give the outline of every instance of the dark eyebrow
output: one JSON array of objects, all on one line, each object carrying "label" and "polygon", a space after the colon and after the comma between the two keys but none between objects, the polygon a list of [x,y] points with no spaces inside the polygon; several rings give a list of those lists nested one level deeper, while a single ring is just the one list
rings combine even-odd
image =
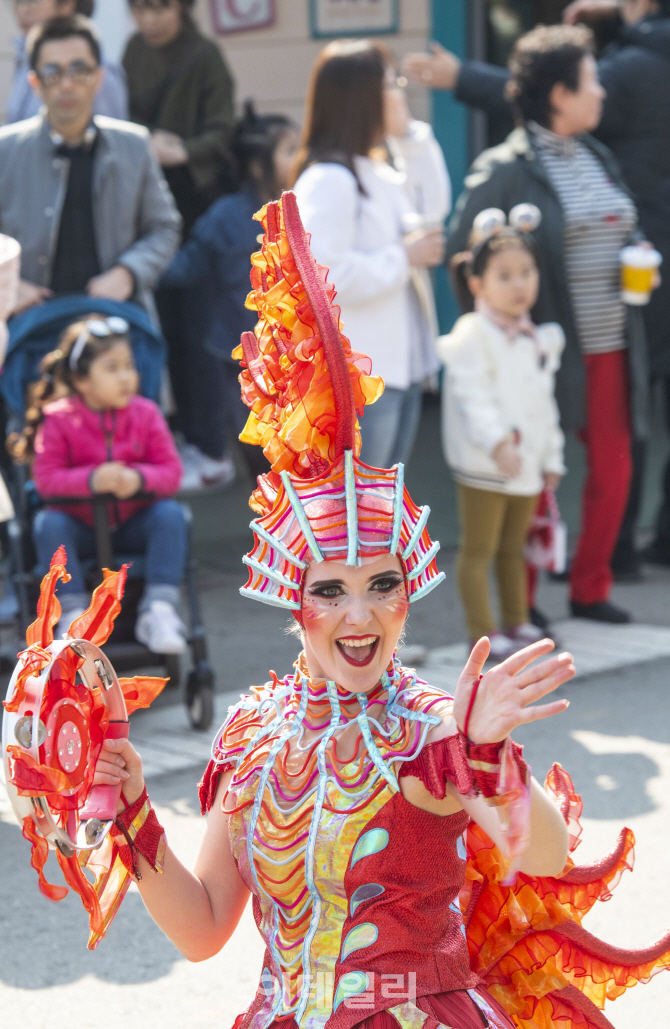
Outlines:
[{"label": "dark eyebrow", "polygon": [[372,582],[378,579],[382,578],[386,578],[394,575],[402,578],[402,574],[399,570],[394,568],[380,573],[376,573],[368,579],[368,582]]},{"label": "dark eyebrow", "polygon": [[318,580],[314,582],[310,583],[308,588],[312,588],[318,586],[330,586],[337,585],[344,586],[344,581],[340,579],[331,579],[329,580]]}]

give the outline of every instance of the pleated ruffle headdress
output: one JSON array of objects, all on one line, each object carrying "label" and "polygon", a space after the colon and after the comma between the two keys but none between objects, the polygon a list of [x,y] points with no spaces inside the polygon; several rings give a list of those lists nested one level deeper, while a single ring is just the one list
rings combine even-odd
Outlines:
[{"label": "pleated ruffle headdress", "polygon": [[251,411],[240,440],[261,446],[273,470],[260,477],[249,504],[258,516],[251,524],[256,544],[243,560],[249,569],[249,579],[241,594],[289,610],[300,610],[304,570],[310,562],[339,561],[358,566],[362,558],[389,553],[401,559],[410,603],[429,592],[444,578],[434,563],[439,544],[431,542],[426,527],[429,507],[417,508],[404,485],[403,464],[386,469],[371,468],[359,460],[360,438],[357,416],[383,393],[383,380],[372,375],[370,358],[353,351],[343,332],[333,286],[327,280],[327,270],[315,262],[298,211],[295,195],[286,191],[280,201],[270,203],[255,216],[265,229],[260,251],[252,256],[251,285],[246,307],[258,311],[259,319],[254,332],[245,332],[232,356],[241,363],[242,398]]}]

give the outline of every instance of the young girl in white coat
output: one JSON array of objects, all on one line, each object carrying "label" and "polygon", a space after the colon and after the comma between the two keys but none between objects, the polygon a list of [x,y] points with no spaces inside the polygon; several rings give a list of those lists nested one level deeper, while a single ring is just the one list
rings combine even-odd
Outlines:
[{"label": "young girl in white coat", "polygon": [[[500,660],[543,635],[529,621],[524,546],[540,492],[545,489],[555,490],[565,469],[563,460],[564,440],[554,394],[554,379],[564,344],[564,333],[557,323],[535,326],[528,315],[538,295],[539,277],[532,237],[519,227],[530,229],[539,224],[540,212],[530,205],[520,205],[511,212],[509,228],[502,211],[483,211],[475,222],[473,252],[456,256],[452,266],[475,299],[475,311],[459,318],[450,335],[439,339],[437,348],[446,366],[444,433],[447,459],[457,483],[460,523],[457,579],[471,641],[487,635],[491,642],[491,656]],[[495,619],[489,597],[489,567],[494,560],[502,620]]]}]

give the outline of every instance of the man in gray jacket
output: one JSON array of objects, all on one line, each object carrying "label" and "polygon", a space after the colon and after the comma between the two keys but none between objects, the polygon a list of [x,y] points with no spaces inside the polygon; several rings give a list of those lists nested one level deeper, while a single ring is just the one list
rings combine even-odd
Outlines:
[{"label": "man in gray jacket", "polygon": [[93,25],[81,16],[54,19],[35,29],[28,42],[31,55],[31,83],[45,105],[38,116],[0,129],[0,231],[19,240],[22,248],[21,282],[15,314],[52,296],[82,293],[121,301],[134,300],[153,313],[152,290],[178,247],[180,218],[159,167],[150,154],[147,131],[142,127],[92,114],[93,101],[102,79],[99,42]]}]

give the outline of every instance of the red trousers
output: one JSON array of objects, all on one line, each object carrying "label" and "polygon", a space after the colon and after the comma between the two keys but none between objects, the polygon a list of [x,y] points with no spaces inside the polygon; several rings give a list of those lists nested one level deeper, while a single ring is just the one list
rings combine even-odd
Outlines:
[{"label": "red trousers", "polygon": [[629,386],[627,352],[623,350],[599,354],[585,354],[587,401],[586,426],[580,437],[586,446],[587,475],[583,490],[581,529],[571,571],[571,600],[583,604],[593,604],[608,598],[612,582],[610,563],[627,503],[632,470]]}]

